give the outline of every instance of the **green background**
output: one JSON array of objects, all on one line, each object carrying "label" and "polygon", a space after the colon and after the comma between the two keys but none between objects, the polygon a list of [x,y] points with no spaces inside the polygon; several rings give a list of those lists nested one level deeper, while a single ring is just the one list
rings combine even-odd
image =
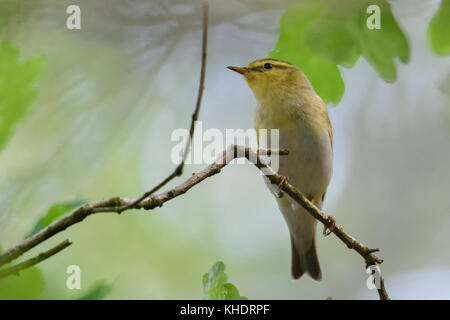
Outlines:
[{"label": "green background", "polygon": [[[323,211],[333,216],[346,231],[370,247],[379,247],[386,287],[392,298],[450,298],[450,254],[444,245],[449,242],[450,184],[450,74],[448,18],[449,1],[414,0],[382,1],[294,1],[210,1],[210,22],[205,94],[200,115],[204,129],[251,128],[256,103],[245,82],[224,67],[244,64],[269,56],[290,60],[301,67],[328,105],[334,132],[334,173]],[[134,197],[156,184],[175,167],[170,160],[172,130],[188,127],[196,97],[200,65],[201,21],[200,1],[114,1],[0,0],[0,243],[4,251],[83,201],[115,196]],[[74,244],[56,256],[17,276],[0,280],[0,299],[204,299],[202,276],[218,261],[224,261],[229,280],[248,299],[376,299],[378,294],[367,289],[363,260],[333,236],[318,236],[318,251],[324,276],[320,284],[306,277],[296,282],[290,278],[290,249],[288,231],[274,200],[255,168],[247,164],[226,167],[221,174],[205,181],[186,194],[152,211],[131,211],[120,215],[109,213],[96,214],[25,254],[26,259],[69,238]],[[66,7],[72,3],[81,6],[82,30],[66,29]],[[368,30],[365,24],[367,4],[378,4],[381,8],[381,30]],[[66,289],[66,267],[75,264],[81,267],[82,290]],[[183,176],[169,185],[175,185],[206,165],[188,165]]]}]

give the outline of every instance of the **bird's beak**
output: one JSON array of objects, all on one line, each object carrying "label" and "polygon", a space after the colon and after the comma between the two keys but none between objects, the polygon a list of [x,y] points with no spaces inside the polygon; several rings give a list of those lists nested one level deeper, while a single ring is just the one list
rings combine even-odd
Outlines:
[{"label": "bird's beak", "polygon": [[227,68],[238,73],[243,75],[247,73],[248,69],[245,67],[240,67],[228,66]]}]

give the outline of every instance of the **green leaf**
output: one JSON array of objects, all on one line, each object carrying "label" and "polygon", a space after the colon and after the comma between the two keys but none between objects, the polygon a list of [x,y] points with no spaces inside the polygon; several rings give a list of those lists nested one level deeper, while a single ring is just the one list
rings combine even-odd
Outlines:
[{"label": "green leaf", "polygon": [[12,275],[4,278],[0,279],[0,300],[32,299],[37,299],[40,297],[45,285],[44,278],[41,271],[37,267],[32,267],[25,270],[21,271],[19,276]]},{"label": "green leaf", "polygon": [[342,97],[345,89],[344,83],[339,70],[335,63],[324,57],[313,53],[305,43],[305,34],[323,13],[324,9],[320,2],[309,1],[290,8],[285,12],[280,21],[280,34],[274,50],[268,54],[271,57],[289,61],[299,67],[305,73],[315,90],[322,98],[325,102],[338,103]]},{"label": "green leaf", "polygon": [[344,0],[337,3],[324,0],[318,0],[322,5],[320,17],[316,19],[309,29],[305,31],[304,40],[306,45],[313,53],[324,57],[337,64],[347,67],[352,67],[358,59],[361,53],[361,49],[359,40],[361,27],[363,26],[359,12],[362,7],[356,5]]},{"label": "green leaf", "polygon": [[38,75],[42,72],[44,65],[44,58],[34,58],[23,61],[19,61],[19,50],[8,41],[4,41],[0,43],[0,149],[5,145],[13,131],[15,125],[21,120],[28,110],[30,105],[37,95],[37,91],[34,85]]},{"label": "green leaf", "polygon": [[375,29],[371,30],[367,28],[362,28],[361,42],[362,54],[366,59],[377,70],[379,74],[385,81],[390,82],[395,81],[397,77],[394,59],[398,57],[403,63],[409,62],[409,53],[410,49],[407,39],[398,25],[391,11],[390,6],[385,0],[369,0],[366,5],[377,4],[381,10],[381,29]]},{"label": "green leaf", "polygon": [[209,300],[247,300],[248,298],[240,295],[238,289],[232,284],[227,282],[227,276],[225,272],[225,263],[218,261],[210,270],[210,271],[203,276],[203,283],[204,299]]},{"label": "green leaf", "polygon": [[[286,10],[280,21],[280,35],[274,51],[268,54],[272,57],[290,61],[302,69],[310,80],[314,88],[325,102],[338,103],[342,97],[345,89],[341,75],[337,65],[351,68],[362,55],[377,71],[384,80],[390,82],[395,81],[397,76],[394,62],[397,57],[406,64],[409,59],[409,45],[407,40],[392,14],[389,4],[384,0],[307,0]],[[380,9],[381,29],[369,29],[365,23],[370,16],[366,11],[369,5],[378,5]]]},{"label": "green leaf", "polygon": [[248,298],[243,296],[240,296],[238,289],[232,284],[230,283],[226,283],[224,284],[225,294],[225,299],[223,300],[248,300]]},{"label": "green leaf", "polygon": [[[407,63],[409,59],[409,47],[407,39],[397,23],[391,11],[390,5],[384,0],[342,0],[338,2],[333,0],[318,0],[323,2],[326,11],[307,32],[305,36],[305,44],[316,54],[324,56],[332,61],[345,67],[352,67],[361,55],[370,63],[385,81],[391,82],[396,80],[396,71],[394,59],[398,57],[402,62]],[[366,24],[368,19],[373,13],[367,13],[367,8],[371,5],[377,5],[380,9],[380,29],[369,29]]]},{"label": "green leaf", "polygon": [[52,205],[43,216],[39,219],[35,225],[31,230],[26,237],[27,238],[32,235],[36,233],[49,225],[58,218],[64,215],[78,207],[84,203],[83,201],[72,201],[70,202],[66,202]]},{"label": "green leaf", "polygon": [[449,55],[450,53],[450,0],[442,0],[441,4],[440,9],[436,15],[432,19],[429,25],[428,32],[428,40],[431,47],[434,52],[439,55]]},{"label": "green leaf", "polygon": [[104,281],[100,281],[90,289],[89,288],[88,293],[78,298],[78,300],[99,300],[104,299],[104,297],[108,295],[112,288],[112,286],[108,284]]}]

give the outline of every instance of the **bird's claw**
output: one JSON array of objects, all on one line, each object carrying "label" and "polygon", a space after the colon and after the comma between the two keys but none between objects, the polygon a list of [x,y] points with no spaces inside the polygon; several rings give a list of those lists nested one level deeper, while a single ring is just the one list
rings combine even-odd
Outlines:
[{"label": "bird's claw", "polygon": [[281,175],[281,180],[278,186],[277,193],[278,198],[281,198],[283,196],[282,189],[283,184],[289,181],[289,178],[287,176]]},{"label": "bird's claw", "polygon": [[324,236],[328,236],[329,235],[334,231],[336,224],[336,222],[334,218],[330,216],[327,216],[327,220],[331,223],[331,226],[329,227],[328,228],[325,224],[324,226],[323,233]]}]

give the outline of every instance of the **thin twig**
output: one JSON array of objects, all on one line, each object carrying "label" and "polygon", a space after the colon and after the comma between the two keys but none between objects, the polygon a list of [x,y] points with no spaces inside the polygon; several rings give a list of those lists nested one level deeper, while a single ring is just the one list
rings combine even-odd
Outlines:
[{"label": "thin twig", "polygon": [[390,300],[390,299],[384,285],[384,281],[383,277],[380,277],[380,286],[379,290],[377,287],[377,289],[379,296],[380,300]]},{"label": "thin twig", "polygon": [[119,209],[119,213],[134,207],[142,201],[159,190],[174,178],[182,175],[186,159],[189,153],[191,142],[192,141],[195,129],[195,123],[198,119],[201,104],[203,95],[205,79],[206,69],[207,48],[208,26],[208,4],[206,1],[203,5],[202,40],[201,68],[200,75],[199,85],[196,104],[194,111],[192,115],[189,133],[183,154],[182,160],[175,170],[155,187],[148,191],[131,203]]},{"label": "thin twig", "polygon": [[49,258],[54,255],[63,250],[72,244],[69,240],[66,240],[61,243],[55,247],[34,257],[30,259],[8,268],[0,270],[0,278],[6,277],[10,275],[19,275],[19,272],[31,267]]}]

